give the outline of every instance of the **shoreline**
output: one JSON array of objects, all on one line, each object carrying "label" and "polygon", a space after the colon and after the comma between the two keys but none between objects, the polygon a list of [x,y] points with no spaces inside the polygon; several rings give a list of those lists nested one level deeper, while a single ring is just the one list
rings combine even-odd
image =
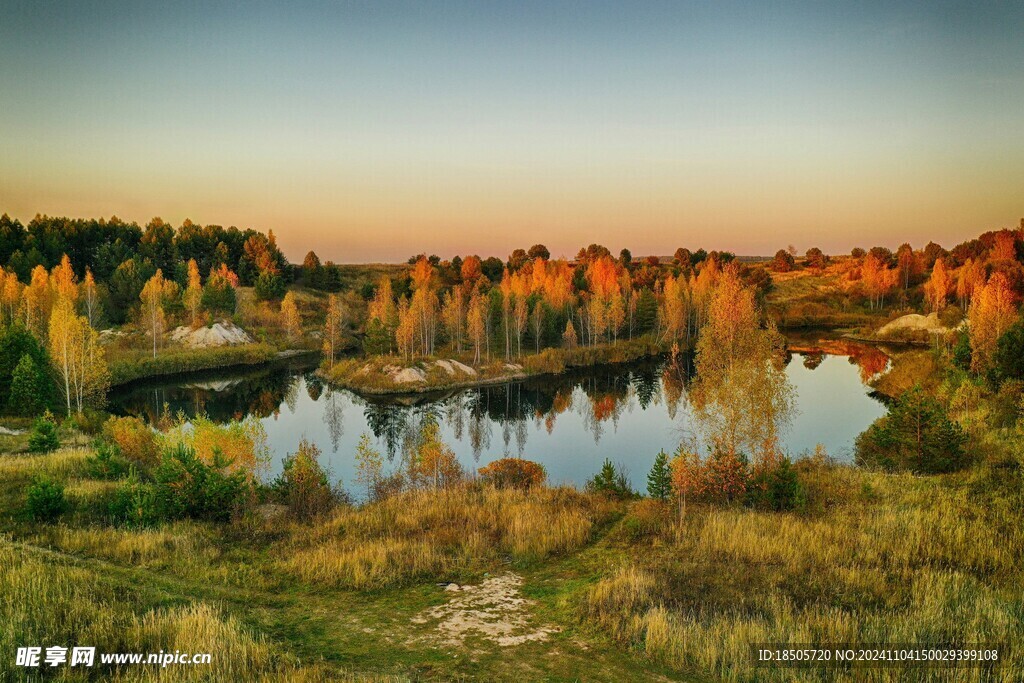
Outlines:
[{"label": "shoreline", "polygon": [[[111,390],[129,387],[135,384],[156,380],[165,380],[186,377],[207,372],[224,371],[265,366],[299,357],[319,355],[319,350],[289,349],[281,351],[274,351],[264,344],[253,344],[233,347],[219,347],[217,352],[227,358],[210,358],[208,363],[201,360],[196,365],[180,369],[176,367],[155,367],[154,371],[128,375],[122,379],[112,380],[109,386]],[[159,356],[155,359],[147,358],[141,365],[156,363],[158,365],[171,362],[177,358],[177,354],[169,358]],[[132,361],[122,361],[111,366],[128,366]],[[245,357],[255,353],[254,357]]]},{"label": "shoreline", "polygon": [[[623,340],[617,344],[578,348],[570,350],[549,348],[513,361],[494,360],[490,366],[503,365],[506,369],[496,374],[488,374],[488,365],[474,367],[475,375],[462,374],[460,379],[443,368],[443,364],[458,359],[446,358],[428,358],[409,363],[390,357],[352,359],[338,363],[330,371],[320,367],[316,373],[332,387],[343,388],[364,396],[416,395],[517,382],[532,378],[560,374],[572,369],[629,363],[670,353],[671,349],[650,339]],[[395,383],[389,373],[413,367],[422,376],[422,380]],[[365,381],[358,381],[357,376],[364,377]]]}]

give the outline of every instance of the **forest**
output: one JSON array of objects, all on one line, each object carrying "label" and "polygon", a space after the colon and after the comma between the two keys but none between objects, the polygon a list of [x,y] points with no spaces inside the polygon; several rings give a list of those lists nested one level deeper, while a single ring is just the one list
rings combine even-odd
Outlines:
[{"label": "forest", "polygon": [[[181,680],[651,680],[818,680],[813,671],[758,668],[749,655],[751,643],[868,642],[948,644],[1014,643],[1024,637],[1020,587],[1024,512],[1024,221],[952,247],[874,247],[837,255],[789,247],[762,259],[700,249],[639,258],[592,243],[571,259],[554,258],[542,244],[498,257],[413,255],[406,264],[337,265],[309,253],[301,263],[288,263],[272,233],[207,226],[38,217],[24,226],[5,215],[0,220],[0,558],[0,610],[0,650],[12,650],[22,642],[95,642],[108,650],[200,651],[210,633],[221,648],[210,672],[175,671]],[[270,395],[251,379],[252,406],[225,403],[202,415],[149,406],[142,415],[109,412],[112,387],[221,367],[261,367],[299,353],[314,358],[305,386],[318,396],[342,386],[366,397],[477,387],[493,394],[495,415],[550,422],[568,410],[576,387],[569,370],[656,359],[659,374],[593,391],[586,408],[598,422],[630,401],[684,403],[694,427],[654,458],[644,481],[634,483],[611,457],[595,465],[585,487],[551,482],[543,463],[491,452],[471,468],[457,457],[435,413],[425,412],[413,432],[386,423],[340,456],[352,462],[354,477],[339,483],[315,440],[297,433],[286,453],[272,447],[267,431],[287,397]],[[853,442],[850,462],[820,446],[802,455],[784,446],[797,397],[785,370],[795,352],[812,368],[824,354],[847,354],[885,409]],[[1024,669],[1024,658],[1010,647],[999,661],[961,669],[928,669],[929,680],[1015,680]],[[832,669],[837,680],[906,680],[902,669]],[[115,666],[81,675],[140,681],[141,670]],[[511,407],[499,392],[511,383],[524,383],[527,397]],[[806,351],[791,334],[810,330],[824,339]],[[366,411],[384,424],[395,415],[368,400]],[[0,679],[18,671],[4,659]]]}]

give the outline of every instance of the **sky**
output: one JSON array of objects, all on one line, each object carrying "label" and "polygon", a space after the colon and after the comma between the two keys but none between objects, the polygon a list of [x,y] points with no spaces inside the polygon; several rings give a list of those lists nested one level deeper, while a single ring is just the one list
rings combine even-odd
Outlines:
[{"label": "sky", "polygon": [[1024,205],[1024,2],[836,2],[463,2],[60,2],[5,0],[0,5],[0,210],[27,222],[37,213],[78,217],[116,216],[144,224],[151,218],[273,230],[289,259],[300,260],[308,249],[337,262],[398,261],[414,253],[503,255],[542,242],[558,257],[594,242],[638,255],[671,253],[681,246],[766,255],[788,245],[840,253],[858,245],[940,242],[948,247],[990,229],[1018,225]]}]

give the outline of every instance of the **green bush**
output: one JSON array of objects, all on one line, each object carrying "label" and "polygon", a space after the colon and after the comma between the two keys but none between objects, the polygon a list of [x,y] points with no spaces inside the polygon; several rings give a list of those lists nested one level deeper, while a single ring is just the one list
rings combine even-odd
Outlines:
[{"label": "green bush", "polygon": [[858,464],[892,471],[903,470],[921,474],[949,472],[963,467],[967,462],[963,447],[966,441],[966,436],[959,425],[950,420],[944,407],[935,399],[925,394],[917,385],[907,390],[890,406],[888,415],[878,419],[856,439],[856,460]]},{"label": "green bush", "polygon": [[601,493],[621,499],[632,497],[634,494],[623,464],[613,465],[610,459],[606,458],[600,471],[586,485],[587,490],[594,493]]},{"label": "green bush", "polygon": [[46,406],[45,395],[47,383],[45,369],[38,366],[31,355],[26,353],[21,358],[12,375],[7,406],[11,414],[26,416],[38,415],[43,412]]},{"label": "green bush", "polygon": [[283,461],[283,471],[275,481],[273,487],[283,503],[287,505],[291,514],[298,519],[306,521],[328,513],[335,505],[340,496],[331,488],[328,474],[319,463],[320,450],[312,443],[302,438],[296,453],[287,455]]},{"label": "green bush", "polygon": [[50,405],[55,395],[52,377],[45,371],[50,365],[49,355],[38,339],[21,324],[14,324],[0,329],[0,405],[5,409],[9,407],[14,373],[18,366],[26,355],[30,357],[38,373],[38,396],[44,406]]},{"label": "green bush", "polygon": [[66,511],[68,507],[63,485],[47,478],[36,477],[26,491],[26,499],[25,510],[29,518],[37,522],[50,522],[55,520]]},{"label": "green bush", "polygon": [[749,506],[759,509],[775,511],[784,511],[801,510],[806,507],[807,495],[798,475],[789,458],[784,457],[768,466],[755,467],[746,491],[746,502]]},{"label": "green bush", "polygon": [[155,485],[141,482],[135,474],[115,489],[108,502],[107,511],[113,523],[131,527],[142,527],[154,525],[161,520],[161,508]]},{"label": "green bush", "polygon": [[73,421],[75,428],[88,435],[96,435],[101,433],[105,423],[109,419],[109,414],[99,410],[95,410],[86,408],[83,412],[78,413],[73,417]]},{"label": "green bush", "polygon": [[286,294],[286,285],[283,279],[280,275],[266,272],[262,272],[257,278],[254,284],[254,291],[257,299],[264,301],[281,299]]},{"label": "green bush", "polygon": [[57,425],[52,415],[47,411],[44,415],[36,419],[32,427],[28,440],[28,447],[30,452],[37,453],[43,453],[50,452],[59,448],[60,444],[59,438],[57,432]]},{"label": "green bush", "polygon": [[999,337],[988,375],[989,381],[997,387],[1007,380],[1024,380],[1024,321],[1019,321],[1012,325]]},{"label": "green bush", "polygon": [[197,457],[195,450],[183,444],[178,444],[164,452],[160,463],[153,471],[156,513],[159,518],[168,519],[188,518],[215,521],[228,521],[236,514],[242,512],[253,499],[253,488],[244,472],[229,472],[230,463],[218,453],[214,453],[214,462],[208,465]]},{"label": "green bush", "polygon": [[95,454],[86,457],[86,472],[91,478],[106,480],[116,480],[125,476],[130,471],[130,463],[121,454],[116,445],[99,442],[95,445]]},{"label": "green bush", "polygon": [[958,336],[952,352],[952,362],[958,368],[966,372],[970,370],[972,362],[972,349],[970,343],[969,335],[962,331]]},{"label": "green bush", "polygon": [[207,311],[229,315],[234,315],[237,303],[237,298],[235,290],[229,283],[225,282],[219,285],[208,283],[203,289],[201,300],[202,306]]}]

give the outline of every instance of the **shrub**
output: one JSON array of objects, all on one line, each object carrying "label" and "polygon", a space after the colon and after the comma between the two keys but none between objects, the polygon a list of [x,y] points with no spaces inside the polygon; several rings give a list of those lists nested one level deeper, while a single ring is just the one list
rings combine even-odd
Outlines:
[{"label": "shrub", "polygon": [[219,453],[215,454],[214,461],[208,465],[198,458],[194,449],[180,442],[164,452],[160,464],[154,471],[156,512],[161,517],[170,519],[183,518],[203,519],[213,521],[228,521],[252,502],[253,487],[243,472],[227,472],[229,464]]},{"label": "shrub", "polygon": [[484,481],[498,488],[515,488],[526,490],[543,484],[547,476],[545,468],[538,463],[520,458],[502,458],[492,462],[478,471]]},{"label": "shrub", "polygon": [[141,527],[150,526],[160,521],[162,510],[157,490],[153,484],[140,482],[136,476],[132,476],[115,489],[109,500],[107,508],[108,514],[114,523],[132,527]]},{"label": "shrub", "polygon": [[36,477],[26,491],[26,504],[25,509],[29,518],[38,522],[47,522],[54,521],[68,509],[63,485],[44,477]]},{"label": "shrub", "polygon": [[309,520],[324,515],[334,507],[338,497],[331,487],[328,475],[319,463],[320,449],[303,438],[299,444],[297,452],[284,457],[282,474],[274,482],[274,487],[293,516],[301,520]]},{"label": "shrub", "polygon": [[966,436],[960,426],[950,420],[944,407],[935,399],[925,394],[918,385],[901,395],[890,407],[888,415],[878,419],[856,439],[856,462],[861,465],[876,467],[888,470],[906,470],[916,473],[937,473],[953,471],[963,466],[966,460],[963,448]]},{"label": "shrub", "polygon": [[155,465],[159,461],[160,451],[156,433],[138,417],[111,417],[105,424],[103,428],[103,436],[106,441],[116,447],[122,456],[131,460],[147,466]]},{"label": "shrub", "polygon": [[84,434],[93,435],[100,434],[109,416],[100,410],[86,409],[74,415],[73,420],[74,426]]},{"label": "shrub", "polygon": [[952,362],[958,368],[966,372],[970,370],[972,362],[972,349],[970,343],[969,335],[962,331],[958,336],[952,352]]},{"label": "shrub", "polygon": [[672,519],[671,507],[660,500],[644,499],[633,504],[622,524],[622,532],[630,542],[636,542],[646,538],[654,537],[671,527]]},{"label": "shrub", "polygon": [[672,493],[671,480],[671,474],[668,462],[668,455],[662,450],[657,455],[647,478],[647,491],[649,496],[654,499],[664,501],[669,499]]},{"label": "shrub", "polygon": [[988,375],[990,382],[997,387],[1007,380],[1024,380],[1024,320],[1017,322],[1008,328],[998,339]]},{"label": "shrub", "polygon": [[259,420],[251,417],[221,425],[214,422],[205,416],[197,416],[188,424],[180,422],[168,432],[165,438],[168,443],[181,443],[194,450],[199,460],[208,465],[212,465],[219,461],[225,463],[224,467],[230,472],[240,472],[250,479],[268,463],[270,456],[266,432]]},{"label": "shrub", "polygon": [[52,451],[58,448],[60,444],[57,432],[57,424],[48,410],[44,415],[36,419],[29,435],[28,442],[29,451],[35,453],[44,453]]},{"label": "shrub", "polygon": [[523,363],[525,370],[531,374],[561,374],[565,369],[565,354],[559,349],[551,348],[547,348],[536,354],[529,355],[524,359]]},{"label": "shrub", "polygon": [[610,460],[606,458],[600,471],[585,485],[589,492],[601,493],[618,498],[625,498],[632,497],[634,493],[624,467],[621,463],[617,465],[613,465]]},{"label": "shrub", "polygon": [[203,309],[213,312],[218,312],[230,315],[234,314],[237,303],[237,299],[234,287],[228,281],[220,280],[216,282],[209,281],[203,289],[201,300]]},{"label": "shrub", "polygon": [[257,278],[254,284],[254,291],[257,299],[262,301],[279,299],[283,297],[286,291],[286,285],[282,277],[277,274],[266,272],[262,272]]},{"label": "shrub", "polygon": [[373,318],[368,322],[363,342],[363,348],[366,354],[371,355],[382,355],[388,353],[391,349],[391,343],[392,335],[382,321],[377,318]]},{"label": "shrub", "polygon": [[704,460],[692,449],[681,447],[670,465],[673,491],[685,502],[687,498],[716,502],[731,502],[744,497],[748,487],[749,473],[745,456],[721,451],[716,451]]},{"label": "shrub", "polygon": [[49,355],[38,339],[21,324],[14,324],[0,330],[0,403],[4,408],[8,408],[14,373],[24,356],[29,356],[40,375],[39,396],[45,405],[49,404],[55,394],[51,376],[44,371],[50,366]]},{"label": "shrub", "polygon": [[401,493],[406,487],[406,483],[405,478],[401,472],[394,472],[389,475],[384,476],[372,482],[370,489],[370,499],[373,501],[382,501],[390,497]]},{"label": "shrub", "polygon": [[464,475],[462,467],[451,448],[441,440],[438,424],[432,420],[423,425],[418,439],[406,453],[409,483],[416,487],[428,487],[439,488],[452,486],[462,481]]},{"label": "shrub", "polygon": [[45,408],[45,389],[46,379],[44,370],[38,367],[30,354],[24,354],[13,371],[7,408],[9,412],[16,415],[28,416],[40,414]]},{"label": "shrub", "polygon": [[746,495],[746,503],[754,508],[776,511],[800,510],[806,506],[807,496],[798,474],[788,457],[776,457],[759,462],[753,469]]},{"label": "shrub", "polygon": [[106,480],[116,480],[121,478],[129,472],[130,464],[121,454],[117,446],[99,441],[95,446],[95,454],[86,457],[86,472],[91,478]]}]

